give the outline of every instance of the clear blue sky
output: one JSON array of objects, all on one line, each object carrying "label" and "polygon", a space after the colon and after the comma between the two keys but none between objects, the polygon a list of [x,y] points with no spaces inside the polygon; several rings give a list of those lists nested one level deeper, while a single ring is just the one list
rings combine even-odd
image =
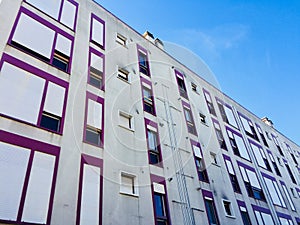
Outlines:
[{"label": "clear blue sky", "polygon": [[300,145],[300,67],[300,0],[276,0],[272,1],[262,0],[225,0],[219,1],[199,0],[177,1],[161,0],[143,1],[97,0],[101,5],[140,33],[148,30],[163,41],[176,43],[189,49],[201,57],[214,73],[220,85],[222,91],[259,117],[267,116],[274,122],[275,128],[295,142]]}]

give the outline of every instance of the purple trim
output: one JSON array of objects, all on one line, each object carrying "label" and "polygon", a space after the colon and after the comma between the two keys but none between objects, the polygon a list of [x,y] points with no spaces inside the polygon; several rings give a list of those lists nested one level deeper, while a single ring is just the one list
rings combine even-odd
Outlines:
[{"label": "purple trim", "polygon": [[203,198],[206,197],[212,198],[213,200],[213,193],[210,191],[202,189],[202,192]]},{"label": "purple trim", "polygon": [[102,75],[102,87],[99,88],[104,91],[105,91],[105,55],[95,49],[91,47],[89,49],[89,53],[88,66],[89,64],[88,73],[88,83],[90,83],[90,73],[91,61],[91,57],[92,53],[96,55],[101,58],[102,58],[103,62]]},{"label": "purple trim", "polygon": [[206,99],[206,95],[204,94],[208,94],[210,97],[211,102],[212,100],[209,90],[208,92],[205,88],[203,88],[204,96],[206,101],[208,101],[208,99]]},{"label": "purple trim", "polygon": [[272,150],[271,152],[268,148],[267,151],[266,149],[267,153],[272,155],[273,157]]},{"label": "purple trim", "polygon": [[272,175],[269,175],[265,173],[261,172],[261,173],[263,177],[271,180],[276,182],[276,178],[271,176]]},{"label": "purple trim", "polygon": [[[106,34],[105,29],[105,21],[100,18],[94,14],[92,12],[91,16],[90,29],[90,41],[98,46],[102,49],[105,50],[105,32]],[[97,41],[92,39],[93,23],[93,19],[95,19],[95,20],[103,25],[103,42],[102,44],[97,42]]]},{"label": "purple trim", "polygon": [[164,177],[153,174],[150,174],[151,184],[153,182],[161,184],[164,184],[165,186],[165,178]]},{"label": "purple trim", "polygon": [[251,146],[251,144],[252,144],[259,148],[260,149],[262,149],[262,146],[253,140],[248,138],[248,140]]},{"label": "purple trim", "polygon": [[[69,86],[68,82],[67,82],[56,77],[35,67],[20,60],[12,56],[8,55],[4,53],[0,62],[0,70],[1,70],[4,63],[5,62],[15,66],[41,78],[45,79],[45,85],[41,104],[38,119],[38,123],[36,124],[32,124],[28,122],[15,118],[11,117],[8,115],[4,115],[0,114],[1,116],[15,120],[32,126],[32,125],[51,132],[57,133],[61,135],[62,135],[64,126],[66,110],[68,92]],[[51,82],[65,88],[65,93],[62,114],[60,126],[58,133],[53,131],[39,126],[41,118],[46,97],[45,96],[47,91],[47,87],[49,82]]]},{"label": "purple trim", "polygon": [[256,211],[265,213],[271,215],[271,213],[270,209],[261,207],[262,206],[252,205],[253,212],[254,211]]},{"label": "purple trim", "polygon": [[97,158],[84,154],[81,155],[80,169],[78,193],[77,211],[76,218],[76,225],[80,225],[80,220],[82,197],[82,192],[84,169],[84,164],[91,165],[95,166],[100,168],[100,193],[99,198],[100,196],[99,203],[100,204],[99,211],[99,225],[102,225],[102,211],[103,203],[102,205],[103,193],[103,168],[103,160],[98,158]]},{"label": "purple trim", "polygon": [[[225,126],[227,133],[229,131],[238,136],[242,138],[243,140],[244,142],[244,140],[241,134],[237,131],[228,126]],[[245,142],[244,143],[245,145]]]},{"label": "purple trim", "polygon": [[[83,138],[83,142],[88,144],[102,148],[103,148],[104,144],[104,107],[105,107],[104,103],[104,99],[91,93],[87,91],[86,94],[85,114],[84,121],[84,129]],[[88,107],[88,100],[90,99],[99,103],[102,105],[102,122],[101,120],[102,125],[100,141],[100,144],[98,145],[91,143],[86,141],[86,131],[87,125]]]},{"label": "purple trim", "polygon": [[137,49],[138,61],[137,59],[138,65],[138,71],[140,72],[139,58],[139,54],[140,52],[145,54],[146,57],[147,71],[148,74],[145,74],[146,76],[151,77],[150,69],[149,58],[148,51],[144,48],[138,44],[137,45]]},{"label": "purple trim", "polygon": [[288,163],[286,159],[284,158],[282,158],[283,161],[286,165]]},{"label": "purple trim", "polygon": [[182,101],[183,108],[184,107],[186,107],[190,109],[191,110],[190,104],[184,101]]},{"label": "purple trim", "polygon": [[193,145],[196,146],[200,148],[202,154],[202,151],[200,143],[191,139],[190,141],[192,146]]},{"label": "purple trim", "polygon": [[179,72],[179,71],[175,69],[175,73],[176,77],[177,75],[182,78],[183,81],[184,79],[184,78],[183,74]]},{"label": "purple trim", "polygon": [[[213,193],[207,190],[202,189],[202,193],[204,201],[205,201],[205,197],[213,198],[212,199],[212,201],[214,209],[217,222],[218,225],[220,224],[217,211],[214,200],[213,195]],[[207,217],[208,217],[207,209],[206,204],[203,205],[205,205]],[[208,220],[209,224],[210,224],[210,223]]]},{"label": "purple trim", "polygon": [[76,27],[77,23],[78,13],[79,3],[78,3],[73,0],[67,0],[74,5],[75,5],[76,9],[74,20],[73,30],[76,31]]},{"label": "purple trim", "polygon": [[237,161],[238,166],[241,167],[242,167],[255,173],[256,175],[255,169],[250,166],[247,165],[239,161]]},{"label": "purple trim", "polygon": [[141,82],[147,83],[146,84],[151,86],[151,90],[152,89],[152,85],[151,81],[150,81],[143,77],[140,77]]},{"label": "purple trim", "polygon": [[65,0],[61,0],[61,2],[58,16],[58,21],[62,20],[61,19],[62,12],[64,3]]},{"label": "purple trim", "polygon": [[228,160],[228,161],[232,162],[230,157],[224,154],[223,155],[224,160]]},{"label": "purple trim", "polygon": [[184,113],[184,117],[186,122],[187,130],[188,128],[188,133],[192,134],[196,136],[198,135],[197,132],[196,126],[193,114],[191,109],[190,104],[184,101],[180,101],[182,102],[183,110],[185,109],[183,108],[187,108],[189,110],[191,117],[192,122],[194,129],[194,133],[191,133],[189,130],[188,126],[188,122],[186,118],[185,112],[182,113]]},{"label": "purple trim", "polygon": [[211,118],[214,124],[215,123],[220,125],[219,121],[217,119],[213,118]]},{"label": "purple trim", "polygon": [[300,194],[300,188],[295,187],[296,191]]},{"label": "purple trim", "polygon": [[292,217],[289,215],[285,214],[281,212],[276,212],[278,217],[288,219],[288,220],[292,220]]},{"label": "purple trim", "polygon": [[280,181],[282,180],[279,181],[281,185],[286,187],[285,183],[283,182],[285,181]]},{"label": "purple trim", "polygon": [[246,206],[245,202],[238,200],[237,199],[237,203],[239,207],[245,207],[246,209]]},{"label": "purple trim", "polygon": [[299,223],[300,223],[300,218],[296,217],[295,218],[296,222]]},{"label": "purple trim", "polygon": [[[21,136],[4,131],[0,130],[0,141],[17,146],[23,147],[31,150],[25,177],[20,203],[16,222],[21,223],[23,211],[25,203],[26,196],[28,185],[29,179],[34,157],[36,151],[55,156],[55,162],[53,172],[51,187],[49,199],[48,210],[46,224],[49,225],[51,220],[52,210],[54,199],[56,181],[60,150],[60,147],[56,146],[46,143],[31,139]],[[0,222],[10,223],[13,221],[0,220]]]},{"label": "purple trim", "polygon": [[150,153],[148,141],[148,132],[147,125],[154,127],[156,129],[157,129],[156,135],[158,144],[157,149],[158,147],[159,155],[159,163],[155,164],[151,164],[159,167],[163,167],[163,165],[162,152],[160,139],[158,131],[158,127],[157,123],[154,122],[146,118],[144,118],[145,124],[146,141],[147,145],[148,155],[148,162],[150,165]]},{"label": "purple trim", "polygon": [[[183,74],[179,72],[179,71],[175,69],[175,73],[176,81],[179,93],[181,97],[183,97],[188,100],[189,99],[188,97],[187,88],[186,90],[185,80]],[[182,90],[181,92],[178,82],[177,77],[181,77],[180,78],[183,82],[185,93],[186,94],[182,94]]]},{"label": "purple trim", "polygon": [[150,114],[152,113],[150,113],[145,110],[144,102],[144,98],[143,87],[147,88],[148,90],[148,88],[143,85],[143,83],[145,83],[151,87],[150,92],[151,90],[151,96],[153,109],[153,113],[152,115],[156,116],[156,110],[154,98],[153,89],[151,81],[149,81],[146,79],[142,77],[140,77],[141,90],[143,99],[143,111],[148,113]]}]

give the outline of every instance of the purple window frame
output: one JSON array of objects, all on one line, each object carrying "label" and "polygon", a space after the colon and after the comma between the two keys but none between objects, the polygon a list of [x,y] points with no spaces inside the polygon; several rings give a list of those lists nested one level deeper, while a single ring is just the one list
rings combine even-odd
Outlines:
[{"label": "purple window frame", "polygon": [[[238,114],[239,115],[242,126],[243,127],[245,132],[247,136],[253,138],[255,140],[259,141],[256,130],[255,129],[254,123],[250,120],[252,119],[250,119],[241,113],[239,111]],[[241,117],[248,121],[248,124],[251,128],[250,124],[251,122],[252,126],[253,130],[252,129],[252,134],[249,134],[249,132],[247,132],[242,122]]]},{"label": "purple window frame", "polygon": [[[92,12],[91,16],[90,27],[90,42],[95,44],[97,46],[104,50],[105,50],[105,44],[106,40],[105,38],[106,34],[106,30],[105,21],[100,18],[94,14]],[[101,44],[96,41],[92,39],[93,23],[93,19],[95,19],[95,20],[103,25],[103,43]]]},{"label": "purple window frame", "polygon": [[[55,188],[56,182],[58,165],[60,152],[60,147],[28,138],[0,130],[0,141],[6,143],[25,148],[30,149],[30,155],[24,182],[19,208],[16,222],[19,224],[34,224],[21,221],[24,208],[25,204],[26,194],[29,182],[30,174],[33,162],[35,152],[41,152],[50,155],[55,156],[55,160],[52,181],[50,194],[47,217],[46,225],[50,225],[53,205],[54,201]],[[12,221],[6,221],[0,219],[0,223],[11,223]]]},{"label": "purple window frame", "polygon": [[[154,98],[153,89],[151,81],[148,80],[142,77],[140,77],[141,88],[143,100],[143,111],[153,115],[156,116],[156,110]],[[151,97],[153,109],[153,113],[148,112],[145,110],[143,89],[145,88],[148,89],[151,91]],[[150,89],[142,84],[144,83],[150,86],[152,88]]]},{"label": "purple window frame", "polygon": [[[182,100],[182,104],[184,116],[186,122],[187,130],[188,128],[188,133],[193,134],[193,135],[197,136],[197,131],[195,122],[191,108],[190,104],[187,103],[183,101]],[[186,109],[189,110],[192,122],[193,128],[194,129],[190,131],[188,122],[186,117],[185,112]]]},{"label": "purple window frame", "polygon": [[[257,162],[258,164],[258,162],[255,155],[256,155],[252,147],[252,145],[254,145],[260,149],[259,153],[263,159],[264,161],[265,167],[260,167],[262,166],[258,165],[259,167],[271,172],[272,172],[272,170],[270,166],[270,164],[267,158],[266,154],[263,149],[262,146],[251,139],[248,139],[248,141],[252,150],[252,151],[254,154],[255,159]],[[262,150],[265,154],[265,158],[266,157],[265,159],[261,153]]]},{"label": "purple window frame", "polygon": [[[225,164],[228,174],[230,174],[229,171],[229,169],[227,165],[226,160],[230,162],[232,166],[234,172],[234,176],[235,175],[238,187],[239,190],[235,190],[234,186],[233,188],[234,192],[242,194],[241,193],[241,191],[239,181],[238,183],[236,172],[233,166],[233,165],[232,161],[230,157],[224,154],[223,155],[223,159],[224,157]],[[232,187],[233,185],[231,181]]]},{"label": "purple window frame", "polygon": [[[221,150],[222,149],[226,151],[228,151],[228,150],[225,140],[223,133],[221,129],[221,127],[219,121],[213,118],[212,117],[212,121],[215,131]],[[218,130],[219,130],[223,138],[222,143],[222,144],[220,143],[218,138],[217,131]],[[216,124],[219,125],[220,129],[219,129],[215,126]]]},{"label": "purple window frame", "polygon": [[[212,101],[212,98],[210,94],[207,90],[203,88],[204,97],[206,104],[208,108],[209,113],[212,115],[216,116],[216,112],[215,107]],[[209,104],[210,103],[206,97],[206,93],[207,94],[210,96],[211,102],[212,110],[210,109]]]},{"label": "purple window frame", "polygon": [[88,77],[88,82],[90,85],[90,75],[91,61],[92,53],[98,56],[103,59],[103,63],[102,80],[102,85],[101,87],[97,87],[101,90],[105,91],[105,55],[95,49],[91,47],[89,49],[89,59],[87,60],[89,60],[88,64],[89,62]]},{"label": "purple window frame", "polygon": [[300,223],[300,218],[296,217],[295,218],[296,221],[299,225]]},{"label": "purple window frame", "polygon": [[[194,154],[194,150],[193,152],[194,160],[197,171],[198,177],[199,180],[203,182],[209,183],[209,177],[207,172],[207,168],[206,168],[201,172],[205,174],[203,175],[206,176],[206,180],[202,179],[200,179],[200,171],[198,171],[196,163],[196,159],[200,159]],[[205,167],[205,163],[203,158],[203,153],[200,143],[191,139],[191,141],[190,139],[192,149],[193,151],[193,146],[195,146],[199,148],[201,153],[202,157],[200,160],[202,160],[204,164]]]},{"label": "purple window frame", "polygon": [[[213,195],[213,193],[207,190],[202,189],[202,193],[204,202],[206,201],[204,200],[208,200],[205,197],[212,199],[212,201],[211,199],[213,205],[216,217],[217,225],[220,225],[220,223],[217,210],[216,207]],[[206,209],[207,218],[210,225],[209,219],[208,212],[207,214],[207,209],[205,203],[204,204]]]},{"label": "purple window frame", "polygon": [[[0,63],[0,72],[4,63],[4,62],[8,63],[26,71],[32,74],[42,78],[45,79],[45,85],[42,97],[37,124],[33,124],[22,120],[20,119],[14,118],[8,115],[5,115],[0,113],[1,116],[29,125],[37,127],[57,134],[62,135],[64,126],[66,110],[67,99],[68,93],[69,84],[67,82],[60,79],[31,65],[24,62],[16,58],[5,53],[4,52],[1,60]],[[57,132],[48,129],[40,126],[41,121],[47,92],[48,85],[49,81],[56,84],[64,88],[65,88],[65,92],[63,108],[62,115],[60,123],[59,131]]]},{"label": "purple window frame", "polygon": [[[290,199],[291,203],[288,201],[289,204],[291,208],[294,207],[295,209],[295,210],[291,209],[294,213],[296,210],[296,207],[289,192],[287,187],[285,183],[286,182],[284,182],[280,180],[281,181],[279,181],[282,187],[284,186],[286,188],[287,194],[284,190],[284,194],[287,199],[287,200]],[[293,206],[291,205],[292,202]],[[288,196],[285,195],[290,195]]]},{"label": "purple window frame", "polygon": [[[251,162],[251,161],[248,148],[247,147],[244,139],[242,135],[238,132],[231,128],[232,127],[225,126],[228,138],[230,139],[228,133],[228,131],[235,135],[239,136],[243,141],[244,143],[244,145],[249,157],[249,159],[244,158],[241,156],[237,156],[247,161]],[[233,151],[233,149],[231,145],[230,143],[230,145],[232,149]],[[240,151],[239,148],[238,150]]]},{"label": "purple window frame", "polygon": [[299,197],[300,199],[300,188],[295,187],[296,192],[297,191]]},{"label": "purple window frame", "polygon": [[[39,59],[40,60],[54,67],[59,70],[67,73],[70,74],[72,66],[72,64],[73,56],[72,58],[74,47],[74,37],[58,27],[46,20],[42,18],[25,8],[21,6],[9,37],[8,44],[27,54]],[[51,56],[49,60],[50,61],[47,61],[42,58],[30,53],[26,51],[22,48],[17,47],[11,43],[17,26],[22,13],[32,18],[38,22],[49,28],[54,31],[55,31],[55,34],[53,43]],[[71,41],[71,47],[69,59],[69,63],[67,71],[64,71],[52,65],[52,63],[54,55],[56,43],[58,34],[62,35],[63,36]]]},{"label": "purple window frame", "polygon": [[[189,100],[188,95],[185,83],[184,77],[182,73],[181,73],[177,70],[175,70],[175,76],[178,88],[178,90],[180,94],[181,97],[183,97],[188,100],[188,98]],[[178,80],[178,78],[182,80],[184,88],[183,92],[179,85]]]},{"label": "purple window frame", "polygon": [[153,210],[155,225],[157,225],[156,220],[157,217],[156,216],[155,208],[154,195],[155,192],[154,191],[153,182],[158,183],[164,186],[165,192],[164,196],[165,206],[167,224],[170,225],[172,225],[170,215],[169,204],[167,190],[165,178],[163,177],[152,174],[150,174],[151,185],[152,193],[152,195]]},{"label": "purple window frame", "polygon": [[291,216],[287,214],[285,214],[281,212],[276,212],[277,216],[280,218],[282,218],[293,221]]},{"label": "purple window frame", "polygon": [[[103,148],[104,144],[104,109],[105,111],[104,99],[91,93],[87,91],[86,94],[85,114],[84,123],[83,141],[83,142],[97,147]],[[100,143],[99,145],[89,142],[86,141],[87,120],[88,114],[88,101],[89,99],[101,104],[102,106],[102,119],[101,124],[102,122],[102,127],[100,137]]]},{"label": "purple window frame", "polygon": [[[148,51],[144,48],[138,44],[137,45],[137,54],[138,58],[137,63],[138,61],[138,71],[146,76],[151,77],[150,69],[149,58]],[[140,68],[139,55],[140,54],[144,54],[146,57],[146,62],[147,68],[145,68],[147,72],[147,74],[143,73]]]},{"label": "purple window frame", "polygon": [[80,167],[79,184],[78,198],[77,205],[76,224],[76,225],[80,225],[80,219],[82,195],[83,180],[84,166],[85,164],[95,166],[100,168],[100,192],[99,197],[100,195],[99,204],[100,204],[99,209],[99,225],[102,225],[102,208],[103,206],[102,202],[103,198],[103,160],[99,158],[95,158],[95,157],[84,154],[82,154],[81,157]]},{"label": "purple window frame", "polygon": [[[147,146],[148,154],[148,160],[149,164],[154,165],[159,167],[163,167],[163,161],[162,157],[161,144],[159,134],[158,127],[157,123],[154,122],[146,118],[144,119],[145,125],[145,130]],[[154,127],[157,130],[156,135],[158,144],[157,149],[158,147],[159,157],[159,163],[155,164],[151,164],[150,161],[150,153],[148,141],[148,130],[147,125]]]},{"label": "purple window frame", "polygon": [[256,216],[255,211],[262,213],[268,214],[270,215],[272,219],[274,224],[275,224],[274,221],[274,220],[271,213],[270,209],[264,208],[260,206],[254,205],[252,205],[252,209],[253,209],[255,215],[256,221],[258,221]]},{"label": "purple window frame", "polygon": [[251,218],[250,218],[247,207],[246,208],[246,203],[242,201],[238,200],[237,199],[237,203],[239,208],[240,213],[242,213],[241,208],[242,207],[244,207],[246,210],[247,216],[248,214],[248,220],[249,218],[251,225],[252,223]]},{"label": "purple window frame", "polygon": [[[74,31],[76,31],[77,18],[78,14],[78,8],[79,4],[76,1],[72,0],[61,0],[59,12],[58,17],[57,19],[53,17],[41,10],[36,6],[32,4],[26,0],[24,1],[28,2],[26,3],[30,5],[41,12],[47,15],[55,20],[56,20],[62,24],[64,26],[69,28]],[[74,18],[74,22],[73,27],[69,27],[64,24],[59,20],[61,20],[61,16],[62,14],[64,1],[67,1],[74,5],[76,8],[76,10]]]}]

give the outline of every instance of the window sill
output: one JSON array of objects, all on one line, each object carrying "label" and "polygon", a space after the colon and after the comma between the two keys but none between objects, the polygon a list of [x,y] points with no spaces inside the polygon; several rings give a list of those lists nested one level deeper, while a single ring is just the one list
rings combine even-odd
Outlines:
[{"label": "window sill", "polygon": [[116,39],[116,44],[117,42],[118,46],[121,46],[127,49],[128,49],[128,45],[126,44],[124,44],[120,42],[117,40]]},{"label": "window sill", "polygon": [[117,77],[118,79],[130,85],[131,85],[131,81],[130,83],[129,81],[122,78],[118,76]]},{"label": "window sill", "polygon": [[138,194],[134,194],[125,192],[120,192],[122,191],[118,192],[122,195],[127,196],[138,198],[139,198],[139,195]]},{"label": "window sill", "polygon": [[206,123],[200,121],[201,124],[207,127],[208,127],[210,126]]},{"label": "window sill", "polygon": [[134,132],[134,129],[129,128],[119,124],[118,126],[124,129],[129,131]]},{"label": "window sill", "polygon": [[235,219],[237,218],[233,215],[224,215],[228,218]]},{"label": "window sill", "polygon": [[212,162],[211,164],[217,167],[221,167],[219,164],[215,163]]}]

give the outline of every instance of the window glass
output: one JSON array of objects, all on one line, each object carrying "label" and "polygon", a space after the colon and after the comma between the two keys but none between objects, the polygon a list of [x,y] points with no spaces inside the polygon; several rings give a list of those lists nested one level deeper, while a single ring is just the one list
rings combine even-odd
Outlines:
[{"label": "window glass", "polygon": [[207,211],[208,221],[209,219],[209,224],[213,225],[218,224],[216,212],[213,202],[213,201],[205,199],[205,206]]}]

